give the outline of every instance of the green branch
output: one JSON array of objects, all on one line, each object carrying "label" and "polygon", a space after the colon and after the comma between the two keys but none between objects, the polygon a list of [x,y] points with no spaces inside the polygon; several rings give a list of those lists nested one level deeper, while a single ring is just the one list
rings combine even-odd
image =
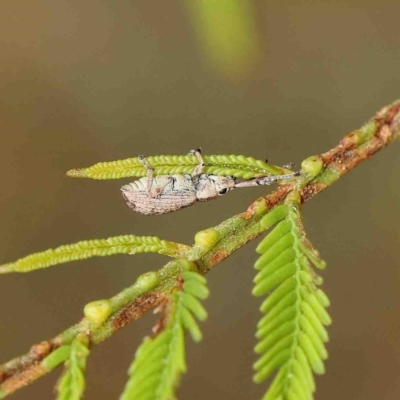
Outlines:
[{"label": "green branch", "polygon": [[[36,345],[26,354],[8,362],[0,367],[0,397],[4,397],[49,372],[52,368],[47,368],[42,361],[63,346],[69,346],[79,334],[84,333],[88,335],[91,347],[98,344],[115,333],[126,324],[139,318],[146,312],[162,303],[176,285],[176,281],[187,268],[204,274],[235,251],[270,228],[277,220],[271,217],[280,211],[279,206],[290,192],[297,190],[300,194],[301,202],[305,202],[329,186],[360,163],[368,159],[400,136],[400,100],[380,110],[372,120],[363,127],[345,136],[335,148],[319,156],[311,156],[302,163],[303,175],[287,184],[280,186],[272,193],[253,202],[246,211],[231,218],[214,227],[196,234],[194,246],[182,252],[181,256],[187,260],[174,259],[157,272],[150,272],[138,278],[137,282],[110,299],[91,304],[85,310],[85,319],[68,329],[54,338]],[[117,177],[122,177],[131,166],[122,165],[121,170],[116,172]],[[312,249],[305,247],[312,257]],[[101,168],[97,180],[102,175]]]}]

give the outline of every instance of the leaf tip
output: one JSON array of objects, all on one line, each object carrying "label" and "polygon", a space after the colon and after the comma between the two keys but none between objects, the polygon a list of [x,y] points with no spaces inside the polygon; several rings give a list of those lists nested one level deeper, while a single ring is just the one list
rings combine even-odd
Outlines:
[{"label": "leaf tip", "polygon": [[68,171],[67,171],[66,175],[69,177],[78,178],[82,178],[86,177],[85,170],[83,169],[75,168],[77,169],[72,169]]},{"label": "leaf tip", "polygon": [[10,263],[6,264],[0,265],[0,274],[6,274],[12,272],[14,272],[14,265],[13,263]]}]

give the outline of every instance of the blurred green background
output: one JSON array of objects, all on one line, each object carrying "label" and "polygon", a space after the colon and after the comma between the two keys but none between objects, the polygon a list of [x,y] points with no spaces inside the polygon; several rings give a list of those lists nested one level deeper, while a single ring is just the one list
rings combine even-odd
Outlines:
[{"label": "blurred green background", "polygon": [[[64,176],[68,169],[145,154],[184,154],[200,145],[207,154],[230,153],[265,158],[276,164],[299,163],[304,157],[331,149],[346,132],[358,127],[384,105],[400,97],[400,41],[399,28],[400,3],[396,1],[238,1],[138,1],[17,0],[2,3],[0,19],[0,113],[1,135],[0,160],[0,263],[12,261],[27,254],[79,240],[124,234],[153,235],[190,244],[195,233],[245,209],[251,200],[267,192],[268,188],[242,189],[214,202],[199,204],[176,213],[157,217],[144,217],[131,212],[120,197],[119,187],[130,180],[106,181],[75,180]],[[400,398],[400,357],[399,164],[400,144],[394,144],[307,204],[304,210],[309,237],[328,263],[324,287],[331,299],[332,324],[326,375],[317,379],[317,399],[392,400]],[[1,306],[0,353],[1,363],[26,351],[32,343],[51,337],[81,318],[83,305],[92,300],[110,297],[133,282],[140,273],[161,267],[165,261],[161,256],[141,255],[88,260],[26,274],[0,276],[0,302]],[[251,382],[255,325],[260,316],[258,312],[259,300],[251,297],[256,241],[244,247],[208,275],[212,295],[206,303],[210,319],[203,325],[204,341],[199,347],[188,341],[188,372],[178,393],[180,399],[260,399],[267,385],[254,386]],[[117,399],[126,379],[126,371],[137,346],[156,320],[149,314],[91,352],[86,399]],[[13,396],[17,399],[50,399],[59,370]]]}]

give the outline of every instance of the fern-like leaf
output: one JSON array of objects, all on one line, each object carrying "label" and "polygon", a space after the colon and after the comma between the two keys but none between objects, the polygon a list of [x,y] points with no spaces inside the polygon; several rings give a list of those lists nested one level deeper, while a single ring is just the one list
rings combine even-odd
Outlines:
[{"label": "fern-like leaf", "polygon": [[[234,176],[238,178],[248,179],[261,176],[282,174],[287,170],[253,158],[240,155],[204,155],[205,168],[204,172],[210,174],[225,176]],[[74,169],[67,172],[69,177],[88,178],[101,180],[110,179],[118,179],[130,177],[142,177],[148,174],[138,157],[122,160],[107,162],[101,162],[86,168]],[[160,155],[158,156],[151,156],[147,158],[148,163],[154,168],[154,175],[176,174],[191,173],[198,164],[197,158],[193,155]]]},{"label": "fern-like leaf", "polygon": [[174,392],[182,374],[186,372],[185,351],[185,330],[189,333],[194,341],[198,342],[203,338],[196,319],[203,321],[207,318],[207,314],[199,299],[205,299],[209,294],[205,278],[197,273],[188,271],[182,274],[182,281],[180,287],[172,292],[167,301],[165,318],[162,322],[162,331],[154,338],[146,338],[138,349],[134,360],[128,372],[129,378],[120,400],[170,400],[175,398]]},{"label": "fern-like leaf", "polygon": [[83,396],[85,388],[85,377],[86,361],[89,354],[88,343],[88,339],[86,335],[78,335],[71,344],[70,349],[69,359],[65,364],[65,370],[58,382],[56,387],[57,395],[57,400],[80,400]]},{"label": "fern-like leaf", "polygon": [[96,256],[108,256],[118,254],[157,253],[176,257],[188,249],[188,246],[159,239],[158,237],[148,237],[129,235],[125,235],[104,239],[86,240],[73,244],[63,245],[55,249],[51,249],[41,252],[32,254],[20,259],[15,262],[6,264],[0,266],[0,273],[19,272],[31,272],[31,271],[73,261],[87,259]]},{"label": "fern-like leaf", "polygon": [[261,311],[264,315],[258,324],[256,336],[258,341],[254,351],[261,356],[254,365],[255,372],[254,381],[259,384],[277,372],[277,373],[263,400],[312,400],[315,387],[313,374],[323,374],[325,370],[323,362],[328,356],[325,344],[329,339],[325,326],[331,324],[331,319],[325,308],[330,304],[327,296],[316,286],[322,282],[311,267],[311,263],[319,269],[325,268],[325,263],[305,236],[300,213],[300,199],[297,192],[292,192],[286,200],[285,205],[279,206],[280,221],[257,248],[257,252],[262,254],[255,264],[255,268],[259,271],[254,280],[255,284],[253,292],[254,296],[262,296],[272,291],[260,307]]}]

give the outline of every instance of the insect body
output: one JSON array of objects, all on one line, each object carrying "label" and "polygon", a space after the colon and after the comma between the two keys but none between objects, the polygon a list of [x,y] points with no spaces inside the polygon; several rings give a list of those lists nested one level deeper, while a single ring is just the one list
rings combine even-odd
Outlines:
[{"label": "insect body", "polygon": [[245,187],[261,185],[268,185],[280,179],[288,179],[299,175],[298,172],[290,174],[257,178],[237,183],[235,177],[225,177],[206,174],[203,174],[204,166],[204,162],[199,149],[188,152],[194,154],[198,158],[199,162],[192,174],[181,174],[153,176],[153,169],[142,155],[139,158],[147,170],[147,176],[124,186],[121,188],[122,194],[126,202],[131,209],[145,215],[158,215],[172,212],[191,205],[197,201],[206,201],[214,199],[237,187]]}]

